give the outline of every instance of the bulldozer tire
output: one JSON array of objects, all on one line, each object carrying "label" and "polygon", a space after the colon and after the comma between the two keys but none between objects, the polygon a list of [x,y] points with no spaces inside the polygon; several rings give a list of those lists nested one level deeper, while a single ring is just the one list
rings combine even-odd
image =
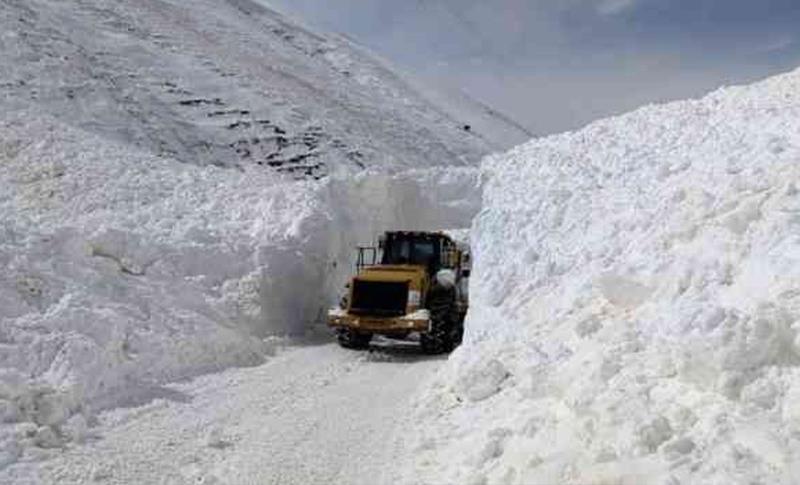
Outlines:
[{"label": "bulldozer tire", "polygon": [[372,338],[372,334],[364,334],[355,332],[349,329],[341,329],[337,331],[337,340],[341,347],[349,349],[362,350],[367,349]]},{"label": "bulldozer tire", "polygon": [[439,354],[452,351],[460,342],[463,334],[463,324],[456,314],[454,298],[454,294],[449,291],[442,291],[431,294],[428,307],[431,315],[431,331],[420,335],[420,344],[423,352],[430,354]]}]

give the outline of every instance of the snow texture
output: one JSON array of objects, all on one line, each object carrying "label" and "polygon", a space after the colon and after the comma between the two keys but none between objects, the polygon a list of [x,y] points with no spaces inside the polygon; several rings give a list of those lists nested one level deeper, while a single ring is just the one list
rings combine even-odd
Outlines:
[{"label": "snow texture", "polygon": [[343,40],[316,36],[249,0],[209,1],[94,1],[0,0],[0,307],[0,473],[13,473],[14,463],[39,460],[45,450],[83,441],[95,424],[97,411],[118,406],[137,406],[170,393],[165,383],[230,367],[260,364],[272,354],[271,335],[303,335],[339,296],[355,243],[368,243],[379,231],[391,228],[420,229],[467,226],[480,202],[476,163],[491,146],[407,87],[398,77]]},{"label": "snow texture", "polygon": [[432,358],[419,354],[415,345],[386,345],[375,341],[371,352],[349,352],[338,347],[327,334],[304,345],[277,345],[276,355],[262,366],[232,369],[165,386],[165,390],[158,398],[136,407],[115,409],[102,413],[82,443],[55,450],[35,448],[40,454],[49,453],[50,460],[20,463],[0,482],[18,485],[81,485],[93,482],[108,485],[154,484],[175,485],[215,484],[220,485],[254,485],[271,484],[292,485],[327,484],[370,485],[392,482],[390,467],[385,466],[404,450],[395,448],[388,429],[407,427],[407,405],[420,381],[431,374],[442,364],[443,357]]},{"label": "snow texture", "polygon": [[800,473],[800,259],[800,70],[750,86],[721,89],[702,99],[643,108],[630,114],[594,123],[580,131],[536,140],[485,162],[484,206],[473,224],[472,239],[475,258],[466,340],[417,401],[417,429],[408,439],[409,449],[415,450],[408,483],[540,484],[661,484],[796,483]]}]

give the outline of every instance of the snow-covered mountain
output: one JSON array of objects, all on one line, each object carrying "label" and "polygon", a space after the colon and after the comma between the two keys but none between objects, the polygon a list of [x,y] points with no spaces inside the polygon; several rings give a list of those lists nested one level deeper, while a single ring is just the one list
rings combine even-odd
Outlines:
[{"label": "snow-covered mountain", "polygon": [[431,103],[376,58],[342,38],[317,35],[297,26],[257,2],[245,0],[181,2],[65,1],[36,0],[23,2],[4,0],[0,20],[3,32],[0,56],[2,107],[6,113],[34,106],[76,128],[189,163],[230,167],[256,166],[302,177],[319,177],[335,171],[355,172],[366,167],[393,169],[439,165],[465,165],[477,162],[494,144],[479,132],[462,129],[468,120],[455,119]]},{"label": "snow-covered mountain", "polygon": [[342,39],[317,36],[250,0],[143,0],[0,0],[0,285],[0,473],[0,481],[13,476],[13,464],[41,458],[44,449],[83,439],[97,409],[135,404],[165,395],[165,382],[229,367],[262,362],[271,352],[271,338],[304,332],[339,293],[354,242],[368,243],[379,230],[391,228],[435,228],[467,225],[478,207],[476,163],[494,144],[426,100],[380,62]]},{"label": "snow-covered mountain", "polygon": [[652,484],[795,483],[800,475],[800,336],[800,241],[797,237],[800,205],[800,70],[750,86],[722,89],[702,99],[647,107],[623,116],[593,123],[581,131],[536,140],[486,162],[483,207],[471,230],[475,255],[467,340],[418,402],[417,433],[407,444],[414,453],[410,483],[508,483]]}]

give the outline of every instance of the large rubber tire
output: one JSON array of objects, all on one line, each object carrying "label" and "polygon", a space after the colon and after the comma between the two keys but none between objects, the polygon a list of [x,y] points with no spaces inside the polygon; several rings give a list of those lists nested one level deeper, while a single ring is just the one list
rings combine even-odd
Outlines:
[{"label": "large rubber tire", "polygon": [[337,330],[337,340],[341,347],[349,349],[362,350],[367,349],[372,338],[372,334],[357,333],[349,329],[344,328]]},{"label": "large rubber tire", "polygon": [[429,296],[428,307],[431,317],[431,330],[420,335],[420,344],[423,352],[430,354],[438,354],[450,352],[460,343],[463,335],[463,321],[457,314],[455,306],[455,293],[447,289],[434,289]]}]

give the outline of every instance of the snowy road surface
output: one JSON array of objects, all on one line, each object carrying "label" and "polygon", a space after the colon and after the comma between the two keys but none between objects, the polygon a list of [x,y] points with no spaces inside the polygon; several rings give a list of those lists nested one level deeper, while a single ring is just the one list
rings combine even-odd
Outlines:
[{"label": "snowy road surface", "polygon": [[138,407],[103,414],[96,436],[83,445],[73,445],[57,458],[44,463],[40,469],[42,483],[165,484],[244,484],[377,483],[387,462],[384,458],[394,453],[393,431],[404,426],[404,417],[410,414],[405,407],[413,391],[441,363],[441,359],[420,355],[414,347],[400,346],[381,347],[372,352],[351,352],[327,341],[309,345],[286,348],[264,366],[232,370],[206,376],[159,391],[160,398]]}]

